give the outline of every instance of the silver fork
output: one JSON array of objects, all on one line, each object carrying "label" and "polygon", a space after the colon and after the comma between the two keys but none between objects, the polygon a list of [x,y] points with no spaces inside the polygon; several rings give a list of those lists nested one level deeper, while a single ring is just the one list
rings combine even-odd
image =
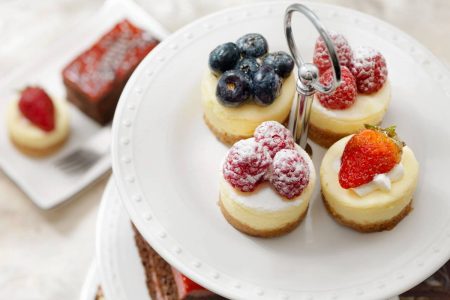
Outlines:
[{"label": "silver fork", "polygon": [[109,152],[111,133],[111,126],[107,125],[99,131],[80,147],[69,153],[55,162],[56,167],[65,173],[72,175],[76,175],[88,171],[92,166]]}]

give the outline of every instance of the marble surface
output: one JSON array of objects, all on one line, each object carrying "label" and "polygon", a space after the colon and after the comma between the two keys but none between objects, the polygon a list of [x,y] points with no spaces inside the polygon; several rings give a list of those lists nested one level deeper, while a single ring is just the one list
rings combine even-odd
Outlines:
[{"label": "marble surface", "polygon": [[[70,202],[51,211],[40,211],[0,170],[0,299],[55,299],[77,299],[86,273],[94,256],[95,228],[97,210],[106,179],[101,180],[89,189]],[[103,3],[99,0],[2,0],[0,4],[0,35],[2,39],[0,50],[0,82],[6,80],[15,67],[22,65],[33,59],[33,53],[50,48],[52,42],[72,26],[93,14]],[[391,23],[407,32],[426,46],[448,65],[450,61],[449,29],[450,25],[450,2],[445,0],[392,0],[326,0],[325,2],[350,7],[371,14]],[[253,1],[231,0],[199,0],[195,1],[175,0],[160,1],[152,0],[136,0],[170,30],[174,30],[198,17],[223,8]]]}]

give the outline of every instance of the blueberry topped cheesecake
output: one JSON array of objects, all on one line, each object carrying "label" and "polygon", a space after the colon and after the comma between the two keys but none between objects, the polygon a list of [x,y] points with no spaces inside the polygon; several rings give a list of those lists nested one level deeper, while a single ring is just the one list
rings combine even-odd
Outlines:
[{"label": "blueberry topped cheesecake", "polygon": [[239,38],[235,43],[229,42],[217,46],[209,55],[209,70],[206,71],[201,83],[201,95],[205,122],[218,139],[227,144],[232,144],[239,140],[251,137],[256,127],[263,122],[270,120],[282,123],[287,121],[295,91],[295,77],[292,73],[294,62],[291,56],[282,51],[270,52],[267,40],[259,33],[249,33]]}]

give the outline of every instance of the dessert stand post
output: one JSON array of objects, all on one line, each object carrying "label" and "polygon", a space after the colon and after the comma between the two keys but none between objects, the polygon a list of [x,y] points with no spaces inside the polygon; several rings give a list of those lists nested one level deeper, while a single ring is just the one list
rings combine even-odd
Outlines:
[{"label": "dessert stand post", "polygon": [[[318,18],[315,13],[306,6],[301,4],[292,4],[286,9],[284,21],[285,33],[289,48],[298,70],[296,82],[296,94],[291,108],[288,127],[293,134],[296,143],[306,150],[308,134],[309,122],[311,107],[315,92],[330,94],[339,86],[341,79],[341,71],[336,51],[327,31]],[[317,66],[312,63],[306,63],[303,59],[295,43],[291,26],[292,16],[294,12],[300,12],[312,23],[324,41],[327,48],[332,65],[333,81],[327,86],[322,85],[319,81],[319,72]]]}]

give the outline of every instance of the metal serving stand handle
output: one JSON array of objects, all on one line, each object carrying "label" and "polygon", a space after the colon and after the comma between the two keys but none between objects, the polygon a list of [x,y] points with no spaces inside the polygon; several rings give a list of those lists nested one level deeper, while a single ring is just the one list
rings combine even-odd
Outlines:
[{"label": "metal serving stand handle", "polygon": [[[338,57],[333,44],[326,30],[314,12],[304,5],[300,4],[292,4],[286,9],[284,21],[285,33],[290,51],[298,70],[296,81],[296,95],[292,104],[290,114],[288,127],[293,134],[295,141],[304,149],[306,149],[307,143],[310,116],[312,103],[314,99],[315,92],[330,94],[339,86],[341,79],[341,69],[339,64]],[[292,16],[294,12],[301,12],[312,23],[317,30],[324,41],[327,48],[332,65],[333,80],[329,85],[325,86],[319,82],[319,72],[317,66],[312,63],[305,63],[296,46],[291,26]]]}]

